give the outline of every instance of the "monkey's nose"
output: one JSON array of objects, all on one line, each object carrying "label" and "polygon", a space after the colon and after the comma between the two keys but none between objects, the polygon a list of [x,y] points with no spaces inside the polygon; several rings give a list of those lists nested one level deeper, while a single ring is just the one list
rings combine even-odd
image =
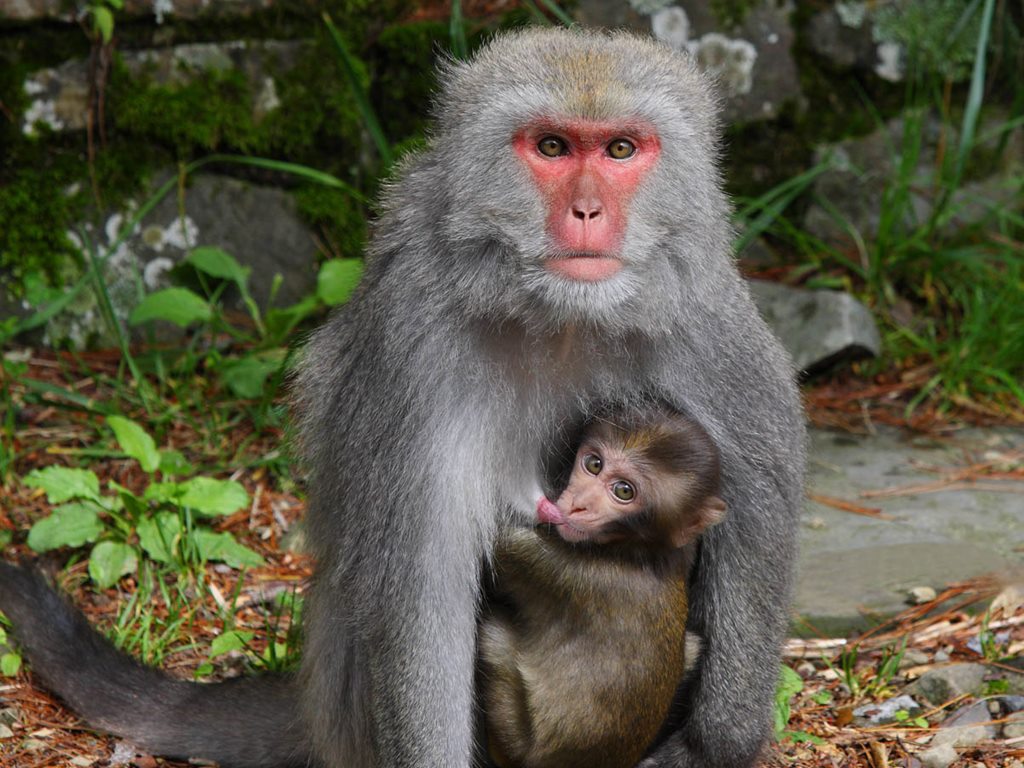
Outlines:
[{"label": "monkey's nose", "polygon": [[602,206],[598,201],[591,203],[577,203],[572,206],[572,214],[574,218],[582,222],[586,222],[598,218],[602,213]]}]

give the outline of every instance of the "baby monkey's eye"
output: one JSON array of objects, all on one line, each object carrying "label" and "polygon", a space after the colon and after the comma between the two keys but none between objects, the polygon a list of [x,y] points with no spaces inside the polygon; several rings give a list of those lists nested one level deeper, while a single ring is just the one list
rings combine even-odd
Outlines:
[{"label": "baby monkey's eye", "polygon": [[636,495],[635,489],[632,484],[626,481],[618,481],[613,484],[611,489],[613,494],[618,501],[628,502],[633,500]]},{"label": "baby monkey's eye", "polygon": [[584,456],[582,463],[585,470],[589,473],[595,476],[599,474],[603,466],[603,462],[601,458],[594,454],[588,454]]},{"label": "baby monkey's eye", "polygon": [[564,140],[555,136],[546,136],[539,141],[537,145],[538,150],[544,155],[548,157],[557,157],[568,153],[567,146]]},{"label": "baby monkey's eye", "polygon": [[636,149],[635,145],[627,139],[615,139],[608,145],[607,149],[608,155],[615,159],[625,159],[630,157],[635,153]]}]

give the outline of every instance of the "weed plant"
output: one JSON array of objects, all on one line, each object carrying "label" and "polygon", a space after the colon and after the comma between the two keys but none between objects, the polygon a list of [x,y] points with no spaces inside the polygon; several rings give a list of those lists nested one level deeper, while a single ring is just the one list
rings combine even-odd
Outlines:
[{"label": "weed plant", "polygon": [[[928,398],[941,408],[982,402],[1019,408],[1024,402],[1024,195],[1024,171],[1006,181],[1007,193],[1000,204],[980,196],[967,182],[980,149],[1003,151],[1011,135],[1024,127],[1024,116],[1013,116],[979,134],[984,98],[990,34],[995,10],[994,0],[964,4],[947,44],[963,51],[962,30],[976,31],[970,79],[963,105],[953,108],[951,81],[938,79],[942,73],[911,59],[899,145],[892,148],[894,173],[886,184],[877,218],[877,232],[869,240],[824,200],[817,200],[850,235],[852,251],[821,241],[786,218],[784,210],[820,176],[834,167],[831,158],[741,207],[738,214],[744,230],[739,248],[761,233],[769,233],[800,254],[806,263],[795,276],[815,275],[811,287],[847,288],[859,293],[881,321],[885,332],[885,355],[877,366],[914,365],[927,360],[930,372],[908,409]],[[931,183],[923,190],[918,172],[931,114],[941,114],[943,133]],[[934,34],[927,46],[910,46],[910,51],[935,56]],[[1016,82],[1018,105],[1024,97],[1024,82]],[[922,215],[919,204],[923,195],[930,202]]]}]

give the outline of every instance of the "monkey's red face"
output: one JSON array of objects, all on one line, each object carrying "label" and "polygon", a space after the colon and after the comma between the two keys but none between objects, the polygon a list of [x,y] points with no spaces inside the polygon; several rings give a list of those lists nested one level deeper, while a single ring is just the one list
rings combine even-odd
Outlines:
[{"label": "monkey's red face", "polygon": [[514,137],[512,146],[530,171],[545,204],[547,212],[546,227],[555,249],[545,263],[549,270],[572,280],[595,282],[610,278],[622,268],[620,252],[628,221],[630,202],[641,181],[657,160],[660,153],[660,143],[652,127],[641,123],[624,124],[576,119],[569,121],[535,121]]}]

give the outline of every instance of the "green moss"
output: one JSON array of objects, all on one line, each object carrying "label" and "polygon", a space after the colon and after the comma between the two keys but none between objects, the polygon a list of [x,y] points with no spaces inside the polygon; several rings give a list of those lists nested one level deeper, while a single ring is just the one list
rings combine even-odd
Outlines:
[{"label": "green moss", "polygon": [[[357,183],[368,158],[361,148],[365,142],[362,122],[349,85],[338,62],[338,53],[325,31],[321,28],[311,44],[301,55],[293,68],[279,73],[275,78],[282,105],[267,116],[260,126],[260,147],[286,159],[308,164]],[[369,80],[364,70],[363,77]]]},{"label": "green moss", "polygon": [[737,26],[742,24],[750,10],[759,4],[759,0],[710,0],[710,9],[721,24],[726,28]]},{"label": "green moss", "polygon": [[14,280],[15,290],[27,274],[40,271],[54,279],[59,272],[62,263],[75,257],[75,250],[65,233],[75,213],[81,210],[80,201],[65,193],[65,186],[78,175],[68,168],[67,158],[47,158],[41,167],[25,166],[11,176],[10,180],[0,188],[0,268],[8,272]]},{"label": "green moss", "polygon": [[371,62],[375,75],[372,94],[373,101],[387,135],[395,142],[422,134],[426,126],[431,97],[437,83],[433,63],[439,51],[446,50],[450,45],[448,27],[436,21],[389,26],[383,30],[371,52]]},{"label": "green moss", "polygon": [[294,192],[299,214],[310,224],[317,229],[324,245],[332,257],[357,257],[362,255],[366,237],[366,212],[363,206],[342,191],[317,185],[304,185]]},{"label": "green moss", "polygon": [[144,137],[162,144],[183,158],[197,153],[229,148],[246,151],[256,144],[256,132],[251,114],[252,95],[244,74],[233,70],[205,72],[190,82],[180,85],[162,85],[154,83],[148,74],[133,78],[123,65],[117,64],[107,90],[108,112],[115,131],[130,137]]}]

